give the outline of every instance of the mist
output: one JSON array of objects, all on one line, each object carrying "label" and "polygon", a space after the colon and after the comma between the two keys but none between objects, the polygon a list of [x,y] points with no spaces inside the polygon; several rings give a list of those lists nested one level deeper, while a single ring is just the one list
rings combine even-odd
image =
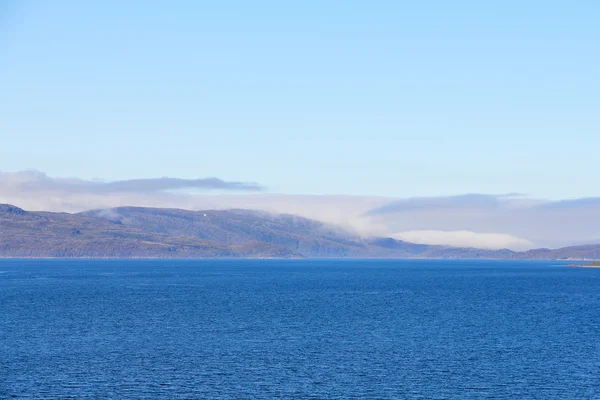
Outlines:
[{"label": "mist", "polygon": [[124,180],[111,182],[86,180],[77,178],[55,178],[38,171],[0,172],[0,203],[12,204],[28,210],[38,211],[78,212],[93,209],[109,209],[122,206],[134,206],[188,209],[192,210],[231,209],[235,208],[261,210],[279,214],[290,214],[313,219],[334,225],[364,237],[385,236],[418,243],[497,249],[504,248],[519,250],[540,247],[552,248],[600,242],[600,198],[567,199],[555,201],[531,198],[520,194],[466,194],[454,196],[416,197],[402,199],[372,196],[296,195],[269,193],[263,185],[251,182],[230,182],[215,178],[192,179],[166,178]]}]

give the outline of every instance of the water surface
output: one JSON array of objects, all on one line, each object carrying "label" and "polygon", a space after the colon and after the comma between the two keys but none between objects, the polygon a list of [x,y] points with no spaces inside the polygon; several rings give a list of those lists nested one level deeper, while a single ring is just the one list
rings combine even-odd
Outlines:
[{"label": "water surface", "polygon": [[168,399],[291,398],[429,398],[600,399],[600,269],[567,268],[557,262],[329,260],[243,260],[0,260],[0,398],[113,398]]}]

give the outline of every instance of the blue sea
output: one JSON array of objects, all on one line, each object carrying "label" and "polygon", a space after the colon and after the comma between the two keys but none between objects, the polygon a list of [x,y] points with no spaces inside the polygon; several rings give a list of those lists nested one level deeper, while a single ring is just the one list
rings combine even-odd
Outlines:
[{"label": "blue sea", "polygon": [[0,398],[5,399],[468,399],[600,399],[600,269],[568,268],[556,262],[345,260],[0,260]]}]

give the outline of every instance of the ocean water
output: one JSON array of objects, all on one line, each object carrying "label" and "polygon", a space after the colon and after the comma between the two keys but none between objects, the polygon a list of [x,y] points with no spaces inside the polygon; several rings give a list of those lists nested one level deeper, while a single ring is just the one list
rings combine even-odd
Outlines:
[{"label": "ocean water", "polygon": [[574,269],[555,262],[335,260],[187,260],[0,260],[0,398],[30,399],[82,398],[115,399],[364,399],[600,399],[600,269]]}]

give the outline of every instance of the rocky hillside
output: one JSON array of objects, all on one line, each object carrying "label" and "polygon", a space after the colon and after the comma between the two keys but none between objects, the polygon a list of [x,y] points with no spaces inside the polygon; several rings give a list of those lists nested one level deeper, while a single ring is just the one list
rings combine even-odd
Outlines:
[{"label": "rocky hillside", "polygon": [[277,215],[251,210],[218,210],[196,211],[134,207],[124,207],[107,210],[94,210],[76,214],[26,211],[11,205],[0,205],[0,257],[154,257],[177,258],[216,257],[359,257],[472,259],[600,259],[600,245],[571,247],[557,250],[541,249],[518,253],[510,250],[488,250],[417,244],[386,238],[363,238],[317,221],[290,215]]},{"label": "rocky hillside", "polygon": [[38,212],[27,212],[14,206],[0,205],[0,256],[23,257],[298,257],[302,256],[283,247],[262,242],[249,242],[229,245],[193,236],[173,236],[163,233],[149,232],[102,218],[77,214]]},{"label": "rocky hillside", "polygon": [[173,209],[159,209],[135,207],[122,207],[109,210],[95,210],[78,214],[84,217],[104,220],[121,227],[148,234],[158,234],[173,237],[191,237],[228,246],[238,245],[253,242],[259,242],[287,249],[295,254],[300,254],[313,257],[341,257],[349,255],[366,246],[359,238],[316,221],[289,215],[274,215],[262,212],[246,210],[219,210],[193,211]]}]

